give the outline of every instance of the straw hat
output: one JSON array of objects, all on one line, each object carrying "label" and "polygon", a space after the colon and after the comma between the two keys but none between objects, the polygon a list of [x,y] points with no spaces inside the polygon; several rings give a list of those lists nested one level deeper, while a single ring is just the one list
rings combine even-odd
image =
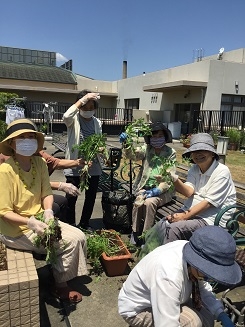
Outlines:
[{"label": "straw hat", "polygon": [[32,132],[36,134],[36,136],[38,144],[38,148],[36,152],[37,153],[43,149],[44,140],[44,136],[41,132],[37,132],[35,124],[30,120],[28,119],[17,119],[10,123],[7,128],[6,132],[6,136],[0,144],[0,153],[2,153],[5,155],[9,155],[9,156],[13,155],[13,150],[11,146],[10,145],[10,141],[11,139],[20,135],[27,132]]}]

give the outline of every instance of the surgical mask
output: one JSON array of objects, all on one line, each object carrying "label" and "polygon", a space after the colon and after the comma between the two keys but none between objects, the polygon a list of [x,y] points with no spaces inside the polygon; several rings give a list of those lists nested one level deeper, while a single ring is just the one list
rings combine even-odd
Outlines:
[{"label": "surgical mask", "polygon": [[31,139],[25,138],[27,139],[16,139],[15,144],[16,142],[16,153],[21,155],[24,156],[30,156],[34,154],[37,150],[38,146],[37,139]]},{"label": "surgical mask", "polygon": [[86,111],[80,110],[80,115],[84,118],[91,118],[95,113],[95,111],[94,110],[90,111]]},{"label": "surgical mask", "polygon": [[155,148],[160,148],[165,145],[166,141],[165,137],[151,137],[150,140],[150,145]]}]

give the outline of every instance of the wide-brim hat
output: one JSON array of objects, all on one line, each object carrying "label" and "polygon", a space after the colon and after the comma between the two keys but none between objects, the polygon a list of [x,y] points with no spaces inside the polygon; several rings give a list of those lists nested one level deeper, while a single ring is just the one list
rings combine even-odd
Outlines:
[{"label": "wide-brim hat", "polygon": [[[172,143],[172,134],[170,130],[161,122],[155,122],[150,124],[151,131],[154,132],[162,130],[164,133],[165,139],[167,144],[168,143]],[[146,135],[145,140],[148,145],[150,142],[150,137],[152,136],[147,136]]]},{"label": "wide-brim hat", "polygon": [[44,139],[44,135],[36,130],[36,126],[35,125],[31,120],[27,119],[17,119],[10,123],[7,128],[6,132],[6,136],[0,144],[0,153],[2,153],[9,156],[13,155],[13,150],[11,146],[10,145],[10,141],[11,139],[20,135],[27,132],[34,132],[36,135],[38,146],[38,148],[36,152],[37,153],[43,149]]},{"label": "wide-brim hat", "polygon": [[214,144],[214,142],[212,136],[207,133],[199,133],[197,134],[193,134],[190,140],[190,146],[182,155],[183,158],[186,159],[190,159],[191,153],[195,151],[203,150],[212,152],[213,153],[214,153],[216,161],[217,160],[219,160],[219,156],[216,151]]},{"label": "wide-brim hat", "polygon": [[191,237],[188,243],[186,243],[183,249],[183,258],[193,267],[209,278],[219,283],[226,285],[236,285],[242,280],[242,274],[240,266],[235,262],[236,246],[234,238],[224,229],[218,226],[205,226],[195,231]]}]

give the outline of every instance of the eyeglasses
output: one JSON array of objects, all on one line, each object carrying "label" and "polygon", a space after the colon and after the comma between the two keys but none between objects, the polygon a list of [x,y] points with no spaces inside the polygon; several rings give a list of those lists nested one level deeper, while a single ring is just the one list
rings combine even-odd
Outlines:
[{"label": "eyeglasses", "polygon": [[208,282],[214,282],[214,280],[213,279],[209,277],[204,275],[205,274],[200,273],[196,268],[197,275],[197,279],[200,280]]}]

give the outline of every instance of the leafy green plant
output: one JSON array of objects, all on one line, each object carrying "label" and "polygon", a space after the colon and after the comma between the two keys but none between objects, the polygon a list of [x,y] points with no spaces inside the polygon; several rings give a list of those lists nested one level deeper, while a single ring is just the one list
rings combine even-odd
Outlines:
[{"label": "leafy green plant", "polygon": [[168,158],[162,157],[155,155],[152,159],[153,163],[158,165],[159,173],[162,177],[163,182],[168,183],[166,184],[170,185],[170,189],[173,189],[174,187],[170,173],[171,170],[175,170],[177,165],[177,164],[176,160],[173,160]]},{"label": "leafy green plant", "polygon": [[143,118],[140,118],[131,123],[129,123],[125,130],[126,135],[127,133],[127,138],[124,143],[124,147],[127,149],[132,151],[132,153],[135,153],[135,144],[137,145],[140,143],[139,138],[139,137],[143,137],[148,135],[152,135],[151,129],[149,123],[146,123]]},{"label": "leafy green plant", "polygon": [[228,129],[225,133],[225,136],[229,137],[229,143],[236,143],[236,144],[240,142],[241,138],[241,131],[240,131],[236,128],[232,128]]},{"label": "leafy green plant", "polygon": [[0,109],[4,109],[7,104],[11,102],[11,99],[20,97],[15,93],[1,92],[0,93]]},{"label": "leafy green plant", "polygon": [[218,138],[221,134],[220,135],[220,131],[217,130],[211,130],[213,131],[209,131],[211,132],[209,133],[212,137],[214,141],[214,143],[216,146],[218,142]]},{"label": "leafy green plant", "polygon": [[105,141],[106,139],[106,135],[104,134],[95,134],[88,136],[85,140],[81,142],[81,144],[73,146],[73,150],[78,148],[78,154],[85,160],[85,164],[81,170],[80,171],[80,184],[79,186],[81,191],[86,190],[87,190],[89,186],[88,185],[90,176],[88,171],[90,163],[95,159],[96,155],[100,153],[104,155],[107,159],[108,161],[108,153],[106,149],[106,145]]},{"label": "leafy green plant", "polygon": [[0,120],[0,142],[4,139],[7,128],[7,125],[4,121]]},{"label": "leafy green plant", "polygon": [[98,274],[102,273],[102,268],[100,260],[100,258],[103,252],[105,252],[107,256],[113,256],[120,255],[123,249],[123,247],[118,245],[118,238],[115,236],[120,234],[119,233],[115,231],[111,230],[103,230],[103,229],[99,231],[95,231],[94,233],[88,235],[87,241],[87,245],[88,257],[92,266],[94,272]]},{"label": "leafy green plant", "polygon": [[44,124],[40,125],[40,129],[39,127],[40,132],[44,133],[48,133],[47,132],[48,127],[47,124]]},{"label": "leafy green plant", "polygon": [[[57,262],[57,251],[60,246],[61,245],[57,246],[58,241],[63,241],[63,245],[65,249],[66,245],[65,241],[62,238],[61,229],[58,223],[58,219],[54,217],[54,219],[50,219],[48,223],[48,228],[46,228],[43,235],[38,235],[34,238],[33,242],[35,246],[40,247],[44,247],[47,252],[46,257],[46,261],[52,264]],[[35,218],[43,222],[44,222],[43,212],[35,216]]]}]

